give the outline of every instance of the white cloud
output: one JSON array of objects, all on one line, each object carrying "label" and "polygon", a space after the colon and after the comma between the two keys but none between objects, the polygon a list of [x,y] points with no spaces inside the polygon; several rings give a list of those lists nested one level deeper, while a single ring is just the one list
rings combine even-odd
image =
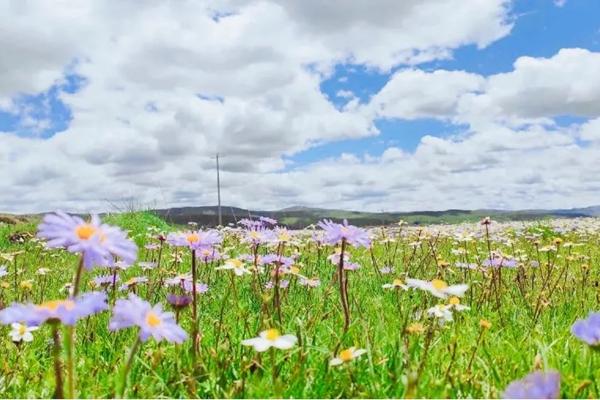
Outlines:
[{"label": "white cloud", "polygon": [[582,125],[580,132],[580,138],[585,141],[600,142],[600,117],[595,119],[591,120]]},{"label": "white cloud", "polygon": [[[469,44],[482,47],[508,34],[511,24],[507,1],[491,0],[384,1],[376,8],[371,1],[333,2],[301,1],[234,1],[222,2],[149,2],[123,1],[6,2],[0,5],[1,45],[0,108],[14,110],[14,99],[21,94],[37,94],[62,81],[68,71],[82,75],[88,83],[75,94],[60,92],[60,98],[71,110],[73,118],[68,129],[47,140],[0,133],[0,211],[102,210],[127,198],[157,206],[215,204],[214,152],[222,153],[224,203],[264,209],[300,204],[361,209],[437,209],[455,207],[518,207],[594,203],[600,186],[592,172],[599,152],[595,144],[578,146],[576,139],[593,140],[588,127],[567,129],[536,122],[564,112],[597,117],[596,54],[582,50],[564,50],[550,59],[519,58],[513,72],[487,78],[461,71],[422,72],[415,67],[398,71],[368,105],[360,105],[354,97],[340,111],[319,88],[339,62],[351,62],[384,71],[397,66],[450,57],[454,48]],[[391,147],[379,155],[364,156],[348,155],[296,167],[286,164],[285,157],[323,143],[375,135],[374,117],[414,119],[431,116],[468,123],[470,128],[459,137],[448,138],[424,137],[414,154]],[[504,120],[529,119],[532,125],[516,128]]]},{"label": "white cloud", "polygon": [[486,79],[478,75],[461,71],[452,71],[438,70],[430,73],[415,69],[398,71],[392,76],[381,91],[374,96],[370,103],[370,108],[379,116],[385,118],[394,118],[411,119],[427,117],[448,117],[454,115],[460,99],[465,93],[472,93],[482,89]]}]

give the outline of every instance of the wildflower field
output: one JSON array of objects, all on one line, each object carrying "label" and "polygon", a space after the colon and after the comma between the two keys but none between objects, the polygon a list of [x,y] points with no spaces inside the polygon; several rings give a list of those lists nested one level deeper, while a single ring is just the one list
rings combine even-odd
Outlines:
[{"label": "wildflower field", "polygon": [[481,223],[419,227],[402,225],[364,229],[329,220],[301,231],[289,231],[267,218],[240,221],[237,226],[210,230],[195,226],[172,226],[148,213],[119,214],[86,219],[59,213],[32,222],[0,227],[0,397],[141,397],[280,397],[309,398],[354,397],[600,397],[597,381],[600,355],[594,350],[600,339],[598,271],[600,221],[593,219],[550,220],[541,222],[497,223],[486,218]]}]

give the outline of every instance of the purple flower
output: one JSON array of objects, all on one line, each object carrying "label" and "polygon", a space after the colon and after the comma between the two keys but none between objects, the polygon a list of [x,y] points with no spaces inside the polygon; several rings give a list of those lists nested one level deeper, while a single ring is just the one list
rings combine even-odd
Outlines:
[{"label": "purple flower", "polygon": [[356,247],[370,247],[370,241],[368,233],[366,230],[348,224],[347,220],[343,220],[343,224],[334,223],[330,220],[323,220],[317,224],[325,231],[325,235],[324,242],[330,244],[335,244],[339,243],[344,239],[348,243]]},{"label": "purple flower", "polygon": [[273,231],[259,227],[249,229],[245,232],[245,236],[243,241],[250,244],[255,245],[272,242],[276,239]]},{"label": "purple flower", "polygon": [[261,258],[261,264],[264,265],[273,264],[285,267],[291,267],[294,263],[294,259],[290,257],[283,256],[275,254],[268,254],[262,257]]},{"label": "purple flower", "polygon": [[[279,283],[279,287],[283,289],[287,288],[289,285],[289,280],[281,280]],[[266,283],[265,286],[266,289],[270,289],[274,288],[276,282],[270,281]]]},{"label": "purple flower", "polygon": [[379,271],[383,274],[388,274],[393,272],[393,270],[392,268],[388,266],[385,266],[379,269]]},{"label": "purple flower", "polygon": [[151,262],[146,261],[142,262],[139,262],[138,264],[142,269],[143,270],[149,270],[155,268],[157,264],[156,262]]},{"label": "purple flower", "polygon": [[513,381],[505,390],[502,396],[503,398],[514,399],[555,399],[560,397],[560,374],[555,371],[541,372],[543,371],[536,371],[519,380]]},{"label": "purple flower", "polygon": [[578,320],[572,325],[571,329],[571,333],[579,339],[583,341],[589,345],[594,347],[600,345],[600,313],[590,313],[587,319],[582,319]]},{"label": "purple flower", "polygon": [[510,259],[496,256],[491,259],[487,259],[483,262],[483,266],[490,267],[502,267],[513,268],[517,265],[517,261],[514,259]]},{"label": "purple flower", "polygon": [[105,276],[100,276],[93,279],[92,281],[95,287],[101,287],[105,286],[112,285],[114,280],[115,283],[119,281],[120,279],[118,275],[107,275]]},{"label": "purple flower", "polygon": [[239,219],[238,223],[248,229],[254,228],[258,228],[262,226],[263,225],[261,221],[256,221],[248,218],[244,218],[240,220]]},{"label": "purple flower", "polygon": [[5,265],[1,265],[3,266],[0,266],[0,278],[4,277],[4,276],[8,275],[8,273],[7,269]]},{"label": "purple flower", "polygon": [[221,243],[222,239],[221,235],[216,230],[210,230],[208,231],[191,231],[170,233],[167,237],[167,242],[172,245],[182,247],[188,247],[194,250],[198,249],[209,248]]},{"label": "purple flower", "polygon": [[360,267],[361,266],[356,263],[350,262],[348,262],[344,264],[344,270],[353,271],[358,270]]},{"label": "purple flower", "polygon": [[260,218],[259,216],[259,221],[260,221],[266,225],[270,225],[273,226],[277,224],[277,220],[272,218],[261,216]]},{"label": "purple flower", "polygon": [[175,309],[179,310],[184,308],[188,306],[192,302],[192,298],[191,297],[187,295],[182,295],[171,294],[167,295],[167,302]]},{"label": "purple flower", "polygon": [[51,248],[66,248],[69,252],[83,254],[85,268],[90,268],[97,265],[106,266],[112,264],[114,257],[118,257],[130,264],[134,262],[137,256],[137,247],[121,229],[101,223],[99,216],[93,215],[88,223],[76,216],[71,216],[61,211],[54,214],[47,214],[38,228],[38,237],[48,240],[47,246]]},{"label": "purple flower", "polygon": [[47,321],[59,321],[66,325],[73,325],[80,319],[107,309],[106,298],[106,294],[99,292],[89,292],[74,299],[58,300],[48,301],[38,305],[32,304],[25,304],[15,303],[0,312],[0,323],[5,324],[9,324],[17,322],[22,323],[28,326],[38,326]]},{"label": "purple flower", "polygon": [[[332,254],[327,257],[330,262],[334,265],[339,265],[341,256],[341,252],[339,250]],[[346,263],[350,262],[350,254],[346,252],[344,254],[344,263]]]},{"label": "purple flower", "polygon": [[124,283],[120,288],[120,290],[124,291],[130,289],[128,288],[134,287],[139,284],[148,282],[148,278],[144,276],[139,276],[141,277],[133,277],[126,281]]},{"label": "purple flower", "polygon": [[196,256],[205,263],[218,260],[221,258],[221,254],[215,249],[213,248],[204,248],[200,249],[196,252]]},{"label": "purple flower", "polygon": [[187,274],[183,275],[179,275],[171,278],[167,278],[165,281],[165,285],[170,286],[176,286],[181,285],[183,288],[184,281],[189,280],[191,281],[191,274]]},{"label": "purple flower", "polygon": [[[208,290],[208,285],[204,283],[197,282],[196,285],[196,292],[199,293],[206,293]],[[186,292],[191,293],[192,293],[193,289],[193,285],[192,280],[184,280],[183,283],[183,288]]]},{"label": "purple flower", "polygon": [[164,339],[170,342],[181,343],[187,338],[187,334],[175,321],[174,314],[170,312],[163,312],[161,303],[153,306],[149,303],[132,294],[130,294],[128,299],[118,299],[113,309],[113,315],[109,325],[109,329],[114,331],[134,326],[140,327],[139,337],[142,342],[146,341],[151,337],[158,341]]}]

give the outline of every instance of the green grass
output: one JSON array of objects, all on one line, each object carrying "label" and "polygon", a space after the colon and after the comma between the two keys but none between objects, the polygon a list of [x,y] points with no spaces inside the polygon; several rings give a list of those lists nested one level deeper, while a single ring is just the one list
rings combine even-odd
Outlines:
[{"label": "green grass", "polygon": [[[304,241],[283,247],[286,256],[298,249],[300,273],[321,279],[321,287],[311,289],[301,286],[293,276],[287,289],[282,289],[282,322],[280,327],[273,308],[273,290],[258,294],[251,276],[233,277],[226,271],[215,271],[216,264],[199,264],[199,281],[209,283],[210,291],[200,296],[199,313],[201,344],[197,371],[191,367],[190,340],[181,345],[147,341],[134,360],[125,396],[142,398],[167,397],[366,397],[371,398],[404,397],[411,381],[417,397],[498,397],[509,382],[522,377],[538,366],[561,371],[563,397],[599,397],[589,380],[598,377],[598,370],[592,367],[593,357],[599,357],[569,333],[573,322],[598,308],[598,230],[586,234],[584,229],[559,235],[547,224],[531,224],[520,234],[522,223],[502,230],[489,246],[508,255],[527,257],[522,268],[504,269],[494,286],[491,274],[454,268],[455,262],[483,260],[489,255],[485,236],[467,243],[467,255],[451,252],[465,247],[465,242],[458,242],[450,235],[423,235],[416,249],[410,245],[418,239],[418,227],[392,244],[375,242],[373,253],[377,265],[366,249],[350,249],[352,260],[362,266],[359,270],[348,272],[351,320],[349,331],[343,336],[343,317],[334,266],[325,258],[333,251],[330,246],[317,251],[314,244]],[[34,301],[64,298],[63,285],[72,280],[78,257],[63,250],[43,250],[38,242],[10,243],[8,237],[16,231],[35,232],[34,223],[0,228],[0,252],[6,257],[19,250],[16,261],[6,261],[10,274],[1,279],[0,302]],[[76,328],[76,359],[77,389],[79,397],[114,397],[115,378],[136,336],[135,329],[108,332],[109,311],[80,321]],[[36,330],[34,341],[17,347],[8,338],[9,327],[0,326],[0,398],[51,397],[54,389],[49,326]],[[387,291],[381,285],[407,276],[428,280],[439,277],[451,284],[466,282],[471,286],[462,301],[472,309],[454,315],[454,321],[440,327],[422,313],[440,301],[428,293],[417,291]],[[146,236],[150,225],[166,232],[175,229],[150,213],[108,215],[104,221],[127,229],[140,247],[140,261],[156,260],[157,252],[143,249],[144,244],[155,241]],[[257,353],[240,342],[271,326],[299,337],[299,344],[291,350]],[[163,251],[160,269],[144,273],[138,265],[122,272],[121,281],[145,274],[153,284],[165,277],[190,271],[191,260],[189,250],[177,250],[184,257],[177,263],[170,248]],[[367,349],[369,353],[341,367],[327,367],[338,343],[343,348],[354,346]],[[167,287],[152,291],[148,286],[139,286],[136,293],[151,302],[166,303]],[[251,252],[236,236],[228,235],[223,246],[233,256]],[[426,357],[427,333],[407,333],[405,326],[418,322],[433,331]],[[98,267],[83,274],[83,289],[90,290],[89,281],[108,272]],[[555,238],[583,245],[579,247],[558,246],[558,251],[537,252],[546,245],[556,250]],[[181,326],[191,332],[190,309],[181,313]],[[376,269],[386,264],[393,265],[396,273],[381,276]],[[492,322],[492,328],[483,332],[478,345],[481,318]],[[41,265],[52,270],[44,277],[35,273]],[[20,287],[21,281],[34,280],[31,291]],[[536,269],[529,267],[529,260],[538,260],[543,267]],[[538,319],[533,316],[538,301],[543,305]],[[556,290],[542,289],[546,281],[556,285]],[[472,233],[482,233],[482,226],[469,226]],[[420,376],[414,376],[421,362],[424,366]],[[264,284],[268,278],[267,273],[258,276]],[[117,297],[126,297],[126,292],[118,291]]]}]

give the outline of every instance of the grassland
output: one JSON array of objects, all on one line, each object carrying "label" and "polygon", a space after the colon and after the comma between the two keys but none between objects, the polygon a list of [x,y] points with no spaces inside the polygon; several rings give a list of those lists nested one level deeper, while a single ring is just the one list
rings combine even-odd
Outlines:
[{"label": "grassland", "polygon": [[[262,286],[271,279],[269,268],[258,276],[262,289],[257,291],[252,275],[240,277],[215,269],[222,260],[199,264],[199,281],[209,284],[209,291],[201,295],[199,306],[200,350],[196,369],[192,365],[189,340],[181,345],[146,341],[133,362],[126,397],[286,397],[307,398],[356,397],[499,397],[508,383],[536,369],[554,369],[561,373],[563,397],[600,397],[596,384],[599,356],[569,332],[574,321],[598,309],[600,292],[598,287],[600,222],[594,218],[543,222],[491,224],[488,237],[483,226],[471,224],[372,229],[373,250],[347,248],[359,269],[347,272],[351,324],[345,334],[335,266],[326,258],[335,251],[333,246],[319,246],[303,231],[286,243],[259,247],[259,253],[297,254],[295,264],[303,276],[320,279],[320,287],[301,286],[297,275],[286,276],[288,288],[281,288],[281,322],[273,305],[274,290]],[[67,297],[64,285],[71,282],[79,257],[62,250],[47,250],[34,236],[36,222],[0,226],[0,252],[9,274],[0,279],[0,308],[14,302],[39,302]],[[115,396],[115,381],[136,335],[135,330],[108,331],[109,311],[81,320],[76,327],[75,361],[77,396],[100,398]],[[0,398],[51,397],[54,389],[50,328],[44,325],[35,333],[33,342],[16,344],[8,337],[9,327],[0,325]],[[166,278],[191,271],[190,251],[165,246],[158,268],[145,271],[137,264],[119,273],[121,282],[144,274],[150,282],[129,289],[152,303],[163,302],[172,289],[160,284]],[[437,277],[451,284],[466,283],[470,286],[460,303],[471,307],[444,324],[426,314],[429,308],[443,301],[422,290],[385,290],[381,286],[397,278],[405,282],[408,277],[429,280]],[[109,215],[105,222],[125,228],[139,247],[139,261],[158,261],[158,252],[143,246],[156,243],[156,233],[179,229],[148,213]],[[295,348],[258,353],[240,342],[271,326],[298,337]],[[243,230],[227,230],[220,251],[229,258],[251,253],[249,246],[241,241]],[[328,365],[336,350],[352,346],[368,350],[365,355],[336,368]],[[83,290],[92,290],[91,279],[108,273],[106,269],[96,268],[83,274]],[[484,267],[490,255],[517,262],[515,267]],[[190,309],[182,311],[180,325],[191,332]],[[128,291],[106,289],[110,300],[126,297]],[[473,269],[459,268],[456,263],[474,264]],[[492,324],[489,330],[481,325],[482,319]],[[385,266],[393,268],[393,273],[380,271]],[[49,270],[45,275],[38,271],[43,267]]]}]

